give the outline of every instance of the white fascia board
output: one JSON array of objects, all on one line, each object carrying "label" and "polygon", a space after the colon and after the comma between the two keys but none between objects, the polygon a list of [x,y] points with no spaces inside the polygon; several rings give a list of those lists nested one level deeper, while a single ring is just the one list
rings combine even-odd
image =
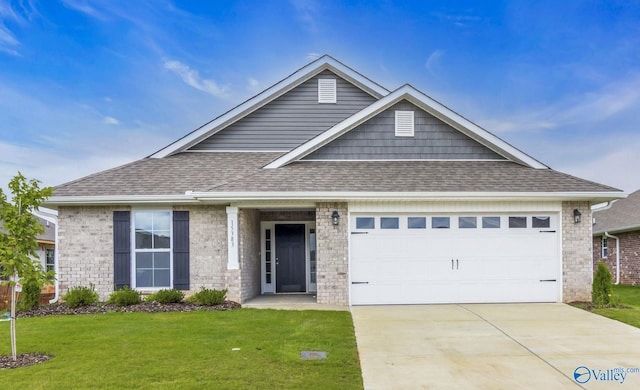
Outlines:
[{"label": "white fascia board", "polygon": [[265,105],[319,73],[327,69],[354,83],[377,98],[387,95],[390,91],[329,56],[325,55],[301,68],[289,76],[258,94],[178,140],[149,156],[151,158],[163,158],[185,149],[201,140],[210,136],[216,132]]},{"label": "white fascia board", "polygon": [[47,199],[43,204],[44,207],[54,208],[61,206],[93,205],[108,204],[169,204],[178,204],[199,203],[192,195],[151,195],[99,196],[53,196]]},{"label": "white fascia board", "polygon": [[218,202],[224,201],[231,202],[261,201],[268,200],[294,200],[298,201],[309,200],[326,200],[339,201],[362,200],[392,200],[405,201],[428,200],[449,200],[453,201],[476,200],[500,201],[507,200],[518,200],[522,201],[531,200],[566,201],[573,200],[573,201],[586,200],[593,202],[622,198],[624,194],[617,192],[483,192],[327,192],[323,191],[311,192],[220,192],[216,193],[204,192],[193,192],[189,194],[196,199],[204,203],[213,201]]},{"label": "white fascia board", "polygon": [[336,125],[330,129],[296,148],[264,167],[269,169],[281,167],[295,160],[300,159],[332,141],[401,100],[406,99],[422,108],[439,119],[477,140],[491,149],[509,157],[513,160],[536,169],[549,169],[549,167],[536,160],[504,141],[441,104],[409,85],[405,85],[391,93]]}]

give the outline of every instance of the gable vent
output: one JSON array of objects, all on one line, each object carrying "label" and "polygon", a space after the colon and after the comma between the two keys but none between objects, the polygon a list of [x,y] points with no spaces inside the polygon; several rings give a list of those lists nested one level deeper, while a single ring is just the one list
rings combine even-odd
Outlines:
[{"label": "gable vent", "polygon": [[336,103],[337,99],[336,86],[336,79],[318,79],[318,103]]},{"label": "gable vent", "polygon": [[400,137],[414,137],[414,111],[395,111],[395,136]]}]

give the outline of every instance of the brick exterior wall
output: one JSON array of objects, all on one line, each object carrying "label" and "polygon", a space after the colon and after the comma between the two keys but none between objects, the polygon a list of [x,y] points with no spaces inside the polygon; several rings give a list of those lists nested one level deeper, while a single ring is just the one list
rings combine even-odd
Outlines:
[{"label": "brick exterior wall", "polygon": [[93,284],[101,299],[105,301],[113,290],[113,210],[128,210],[122,207],[60,207],[58,211],[58,251],[59,271],[57,277],[59,281],[60,296],[64,295],[70,287],[83,286],[88,287]]},{"label": "brick exterior wall", "polygon": [[227,219],[225,206],[179,206],[174,210],[189,210],[190,272],[190,292],[186,292],[187,296],[191,292],[195,292],[203,287],[213,289],[222,289],[227,288],[227,233],[226,229]]},{"label": "brick exterior wall", "polygon": [[[316,210],[317,254],[317,303],[324,304],[349,305],[348,264],[349,251],[348,246],[348,203],[328,203],[317,203]],[[341,217],[339,225],[333,225],[331,215],[336,209]]]},{"label": "brick exterior wall", "polygon": [[[613,235],[619,238],[620,246],[620,284],[633,285],[640,285],[640,231],[631,231],[633,232],[617,233]],[[603,260],[608,267],[612,275],[612,281],[615,282],[616,278],[616,250],[617,240],[610,238],[608,240],[608,254],[606,258],[602,258],[602,236],[593,236],[593,245],[594,271],[599,260]]]},{"label": "brick exterior wall", "polygon": [[252,209],[241,209],[239,215],[239,258],[241,271],[240,280],[240,303],[241,303],[260,294],[261,288],[260,225],[260,211]]},{"label": "brick exterior wall", "polygon": [[[589,202],[562,202],[562,247],[563,269],[563,302],[582,301],[591,301],[591,286],[593,278],[592,226],[591,221],[591,211]],[[582,214],[581,223],[574,223],[573,210],[578,209]]]},{"label": "brick exterior wall", "polygon": [[[70,287],[94,284],[101,300],[106,300],[113,289],[113,210],[130,210],[130,207],[114,206],[105,207],[60,207],[58,214],[59,243],[58,250],[59,272],[57,276],[60,283],[60,294],[64,295]],[[224,207],[216,206],[187,206],[174,208],[178,210],[188,210],[190,217],[190,289],[187,294],[196,291],[202,287],[219,289],[226,288],[228,283],[227,266],[226,212]]]}]

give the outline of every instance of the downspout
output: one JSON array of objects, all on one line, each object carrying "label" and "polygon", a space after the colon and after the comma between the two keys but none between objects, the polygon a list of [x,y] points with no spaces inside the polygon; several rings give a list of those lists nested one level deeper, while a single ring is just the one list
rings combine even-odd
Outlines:
[{"label": "downspout", "polygon": [[620,252],[619,237],[611,235],[607,232],[604,232],[605,237],[615,239],[616,241],[616,280],[615,285],[619,285],[620,281]]}]

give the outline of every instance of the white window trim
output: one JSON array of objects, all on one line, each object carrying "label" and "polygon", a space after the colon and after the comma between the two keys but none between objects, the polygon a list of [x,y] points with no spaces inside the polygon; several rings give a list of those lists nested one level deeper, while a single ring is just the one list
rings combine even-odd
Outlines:
[{"label": "white window trim", "polygon": [[[173,271],[174,267],[173,260],[173,210],[169,209],[133,209],[131,212],[131,259],[130,264],[131,274],[130,281],[131,279],[131,284],[130,288],[141,291],[158,291],[164,289],[169,289],[173,288]],[[170,234],[169,248],[155,249],[149,249],[139,250],[142,252],[169,252],[169,270],[170,276],[169,280],[170,282],[169,286],[153,287],[137,287],[136,266],[136,254],[137,252],[135,238],[135,214],[139,212],[148,212],[152,213],[159,212],[169,212],[170,223],[169,224],[169,236]]]},{"label": "white window trim", "polygon": [[318,103],[323,104],[333,104],[337,103],[337,84],[335,78],[318,78]]},{"label": "white window trim", "polygon": [[415,130],[415,126],[414,111],[407,111],[395,110],[395,137],[414,137]]},{"label": "white window trim", "polygon": [[608,239],[606,236],[602,236],[601,247],[601,252],[602,258],[607,258],[608,256]]}]

